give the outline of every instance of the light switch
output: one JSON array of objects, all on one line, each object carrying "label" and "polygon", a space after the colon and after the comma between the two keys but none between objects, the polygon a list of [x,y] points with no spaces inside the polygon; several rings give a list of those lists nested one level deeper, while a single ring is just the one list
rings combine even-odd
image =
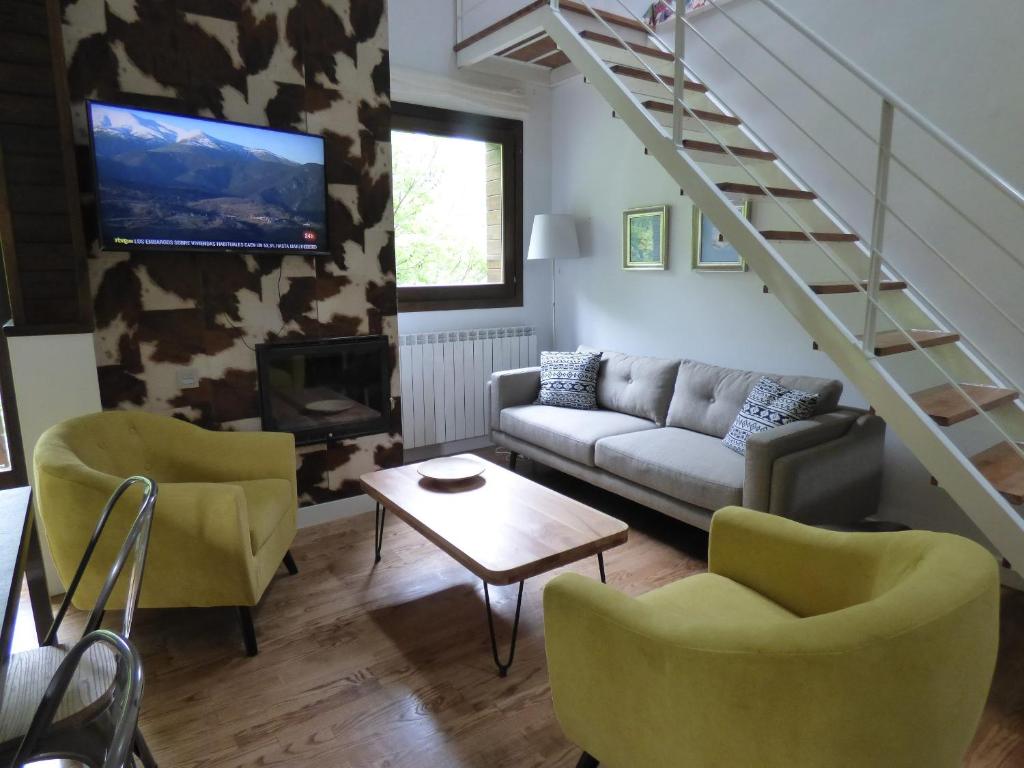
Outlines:
[{"label": "light switch", "polygon": [[197,388],[199,384],[199,378],[198,371],[194,368],[179,368],[177,371],[177,382],[179,389],[188,389]]}]

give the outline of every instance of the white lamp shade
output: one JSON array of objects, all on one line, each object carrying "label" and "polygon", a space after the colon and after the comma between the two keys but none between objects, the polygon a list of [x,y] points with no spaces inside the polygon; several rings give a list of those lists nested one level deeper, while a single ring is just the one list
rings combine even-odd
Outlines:
[{"label": "white lamp shade", "polygon": [[580,257],[580,253],[574,219],[571,215],[557,214],[537,214],[534,219],[528,254],[528,260],[570,259]]}]

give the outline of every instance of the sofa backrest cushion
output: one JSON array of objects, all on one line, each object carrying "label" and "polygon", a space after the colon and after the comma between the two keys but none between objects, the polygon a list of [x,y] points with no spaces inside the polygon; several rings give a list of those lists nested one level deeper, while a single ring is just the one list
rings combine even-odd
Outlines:
[{"label": "sofa backrest cushion", "polygon": [[659,358],[632,355],[580,346],[579,351],[584,352],[601,351],[602,357],[597,387],[597,399],[598,407],[647,419],[661,426],[665,425],[670,401],[673,395],[679,361]]},{"label": "sofa backrest cushion", "polygon": [[780,382],[783,386],[819,395],[815,416],[837,409],[843,384],[836,380],[804,376],[777,375],[726,368],[690,360],[685,360],[680,363],[666,422],[667,426],[687,429],[722,438],[726,435],[747,397],[763,375]]}]

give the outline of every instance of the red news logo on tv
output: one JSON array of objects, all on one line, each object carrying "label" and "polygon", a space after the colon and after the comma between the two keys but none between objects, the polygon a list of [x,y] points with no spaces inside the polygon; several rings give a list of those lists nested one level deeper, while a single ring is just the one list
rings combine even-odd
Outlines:
[{"label": "red news logo on tv", "polygon": [[317,232],[308,230],[303,232],[303,239],[307,242],[315,242],[317,239]]}]

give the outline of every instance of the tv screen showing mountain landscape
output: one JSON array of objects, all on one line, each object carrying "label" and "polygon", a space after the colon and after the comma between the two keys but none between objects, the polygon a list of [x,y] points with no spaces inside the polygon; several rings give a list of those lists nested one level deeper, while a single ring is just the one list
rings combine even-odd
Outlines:
[{"label": "tv screen showing mountain landscape", "polygon": [[95,163],[101,246],[106,250],[229,250],[325,251],[327,244],[324,145],[321,137],[111,105],[90,101],[89,118]]}]

